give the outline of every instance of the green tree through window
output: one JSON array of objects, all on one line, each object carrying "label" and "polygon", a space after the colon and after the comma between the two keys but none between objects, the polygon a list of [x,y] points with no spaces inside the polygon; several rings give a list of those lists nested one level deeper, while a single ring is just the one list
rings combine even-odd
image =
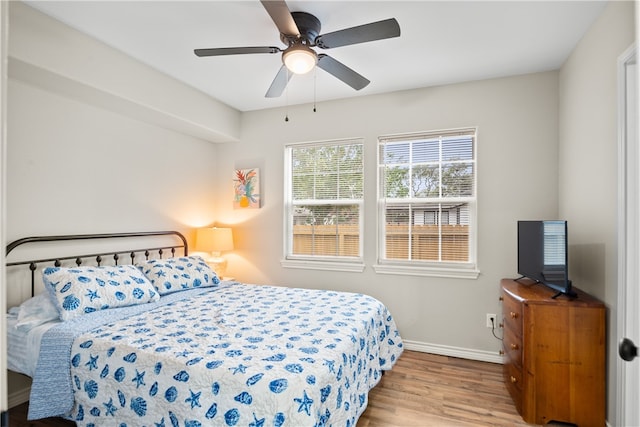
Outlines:
[{"label": "green tree through window", "polygon": [[464,129],[455,131],[433,132],[380,138],[378,147],[379,211],[379,262],[458,263],[469,265],[475,263],[473,242],[475,218],[476,189],[475,158],[476,129]]},{"label": "green tree through window", "polygon": [[361,232],[363,196],[363,143],[359,140],[349,140],[291,145],[285,149],[288,169],[288,190],[286,194],[287,226],[286,257],[291,258],[353,259],[361,258],[362,244]]}]

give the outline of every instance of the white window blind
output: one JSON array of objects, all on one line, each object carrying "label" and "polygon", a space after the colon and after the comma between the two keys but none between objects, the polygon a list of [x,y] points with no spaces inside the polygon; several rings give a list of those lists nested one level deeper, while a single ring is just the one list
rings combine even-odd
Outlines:
[{"label": "white window blind", "polygon": [[363,145],[361,140],[344,140],[293,145],[286,147],[287,181],[287,190],[285,194],[286,225],[287,235],[285,249],[286,259],[328,260],[354,260],[362,258],[363,160]]},{"label": "white window blind", "polygon": [[544,246],[543,250],[544,256],[544,260],[543,260],[545,267],[559,266],[561,267],[565,266],[566,260],[565,244],[566,240],[565,231],[566,223],[563,221],[543,221],[543,242]]},{"label": "white window blind", "polygon": [[379,190],[379,262],[399,262],[423,265],[434,264],[449,264],[475,268],[476,146],[476,129],[462,129],[458,130],[432,132],[379,138],[378,164]]}]

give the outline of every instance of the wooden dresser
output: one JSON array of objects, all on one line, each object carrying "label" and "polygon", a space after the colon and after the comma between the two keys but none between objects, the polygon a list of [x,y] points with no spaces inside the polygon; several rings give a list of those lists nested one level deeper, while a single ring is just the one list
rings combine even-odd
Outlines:
[{"label": "wooden dresser", "polygon": [[593,297],[575,288],[578,298],[571,300],[563,295],[553,299],[556,291],[526,279],[519,280],[503,279],[501,285],[504,336],[503,345],[505,382],[518,411],[526,422],[540,424],[556,421],[575,424],[581,427],[596,426],[601,427],[605,425],[605,348],[606,344],[605,323],[606,310],[604,304]]}]

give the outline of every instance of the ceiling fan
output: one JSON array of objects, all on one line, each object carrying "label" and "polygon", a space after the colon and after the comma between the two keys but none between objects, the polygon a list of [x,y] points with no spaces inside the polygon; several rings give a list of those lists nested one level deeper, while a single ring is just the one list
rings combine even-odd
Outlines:
[{"label": "ceiling fan", "polygon": [[316,53],[313,47],[328,49],[400,36],[400,28],[398,22],[393,18],[348,28],[325,34],[320,34],[321,23],[314,15],[304,12],[290,12],[285,0],[261,0],[262,4],[280,32],[280,39],[287,47],[283,49],[272,46],[238,47],[194,49],[194,53],[199,57],[264,53],[273,54],[282,52],[282,58],[283,64],[265,95],[267,98],[280,97],[293,74],[303,74],[312,70],[316,65],[334,76],[356,90],[360,90],[368,85],[370,81],[347,66],[328,55]]}]

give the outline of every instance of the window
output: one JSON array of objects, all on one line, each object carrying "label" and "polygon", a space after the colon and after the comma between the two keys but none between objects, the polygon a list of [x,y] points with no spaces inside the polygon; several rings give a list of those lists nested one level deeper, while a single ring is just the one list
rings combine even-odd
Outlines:
[{"label": "window", "polygon": [[377,272],[464,277],[477,277],[475,256],[476,176],[476,129],[460,129],[456,130],[384,137],[379,138],[378,161],[378,176],[379,236]]},{"label": "window", "polygon": [[[363,165],[363,140],[344,140],[290,145],[285,148],[285,227],[286,233],[284,266],[291,267],[334,269],[353,271],[363,270],[362,259]],[[349,268],[348,263],[355,264]]]}]

